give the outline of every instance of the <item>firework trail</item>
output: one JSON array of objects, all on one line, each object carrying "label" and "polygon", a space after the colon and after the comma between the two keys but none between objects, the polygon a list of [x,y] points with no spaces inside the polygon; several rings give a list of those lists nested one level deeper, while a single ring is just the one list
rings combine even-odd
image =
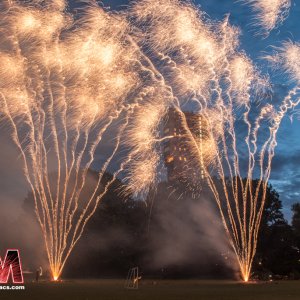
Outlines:
[{"label": "firework trail", "polygon": [[[278,110],[262,100],[258,107],[254,104],[268,89],[268,79],[262,76],[245,53],[238,51],[238,29],[229,25],[227,17],[223,22],[212,22],[206,19],[203,13],[189,3],[175,0],[145,0],[136,2],[122,14],[108,13],[93,2],[83,1],[88,5],[75,16],[65,12],[65,1],[6,1],[0,3],[0,59],[1,63],[0,102],[1,120],[10,125],[11,136],[18,147],[24,162],[24,171],[33,193],[37,217],[43,232],[48,257],[54,280],[59,277],[67,260],[102,198],[118,176],[125,171],[124,181],[129,185],[128,191],[136,197],[144,198],[159,179],[163,161],[161,155],[163,143],[175,136],[165,136],[162,131],[165,116],[170,108],[176,111],[185,130],[181,138],[188,142],[195,167],[200,169],[199,184],[206,178],[218,204],[224,225],[238,259],[244,280],[248,280],[257,242],[257,238],[276,141],[276,134],[282,119],[288,110],[296,106],[297,89],[291,91]],[[98,180],[92,188],[87,183],[87,177],[97,151],[105,150],[105,134],[112,129],[115,135],[111,152],[99,168]],[[286,57],[284,69],[295,77],[298,70],[298,45],[290,44],[268,59],[274,62]],[[113,174],[111,179],[103,185],[102,178],[122,144],[126,146],[128,155]],[[195,134],[188,126],[183,107],[191,103],[196,104],[196,112],[199,116],[199,134]],[[83,196],[89,190],[90,196]],[[247,165],[241,164],[246,159]]]},{"label": "firework trail", "polygon": [[260,27],[260,33],[267,35],[274,29],[283,23],[283,22],[288,16],[291,5],[291,0],[239,0],[243,3],[250,6],[255,14],[255,21],[252,22],[255,27]]},{"label": "firework trail", "polygon": [[[149,0],[137,1],[131,8],[130,19],[140,33],[135,39],[153,63],[161,81],[165,84],[173,98],[172,102],[168,99],[166,105],[177,112],[179,121],[185,128],[182,138],[187,143],[192,154],[194,168],[200,168],[198,180],[200,186],[205,177],[219,208],[223,223],[238,261],[243,280],[248,281],[254,256],[256,251],[258,232],[265,202],[267,186],[271,170],[271,164],[276,144],[276,135],[282,119],[289,110],[294,108],[299,102],[292,100],[296,90],[290,93],[279,107],[267,103],[270,86],[268,78],[261,74],[244,52],[238,50],[238,42],[239,30],[228,23],[228,18],[219,23],[207,20],[202,12],[189,3],[175,0],[162,0],[155,2]],[[144,123],[133,128],[130,133],[132,146],[138,154],[129,175],[129,186],[135,192],[143,194],[157,176],[157,169],[158,163],[157,152],[147,145],[156,143],[156,149],[162,146],[157,137],[161,135],[161,127],[153,128],[146,135],[140,135],[139,128],[143,128]],[[283,53],[277,55],[280,62],[284,53],[289,52],[285,65],[287,70],[291,70],[299,76],[299,47],[283,46]],[[198,135],[189,128],[183,108],[188,103],[193,103],[198,115]],[[152,124],[160,124],[159,112],[153,116]],[[282,4],[282,0],[276,11],[271,12],[277,17]],[[147,167],[147,181],[144,174],[139,171]],[[145,163],[144,156],[145,151],[150,159]],[[142,117],[147,121],[148,109]],[[153,108],[157,109],[157,103],[153,103]],[[139,182],[138,187],[131,183]],[[144,149],[140,144],[148,146]],[[275,23],[268,28],[275,27]],[[195,173],[191,169],[189,174]]]},{"label": "firework trail", "polygon": [[[106,12],[94,3],[85,3],[86,7],[75,16],[65,12],[65,0],[50,1],[2,1],[0,5],[0,61],[1,65],[0,100],[0,120],[10,125],[9,129],[24,161],[24,172],[31,188],[34,197],[36,214],[43,232],[49,262],[54,281],[60,276],[67,259],[79,239],[88,220],[93,215],[99,202],[121,170],[114,172],[111,180],[103,186],[102,179],[122,141],[122,135],[138,103],[149,94],[159,94],[160,87],[144,74],[148,68],[143,66],[143,59],[137,47],[132,41],[128,34],[130,27],[124,16]],[[97,166],[98,180],[94,187],[87,183],[87,177],[97,151],[107,152],[104,134],[112,128],[114,135],[111,152],[101,166]],[[149,86],[143,85],[141,76],[145,77]]]}]

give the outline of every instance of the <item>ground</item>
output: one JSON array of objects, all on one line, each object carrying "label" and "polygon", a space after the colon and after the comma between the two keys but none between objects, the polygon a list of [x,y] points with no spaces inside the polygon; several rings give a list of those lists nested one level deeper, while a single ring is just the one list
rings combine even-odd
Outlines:
[{"label": "ground", "polygon": [[25,283],[25,291],[6,291],[0,290],[0,300],[8,299],[37,300],[61,300],[91,300],[95,299],[100,300],[157,300],[161,299],[166,300],[259,300],[300,300],[300,281],[259,282],[246,284],[232,281],[214,281],[192,280],[163,280],[165,281],[145,280],[140,282],[140,286],[138,290],[127,290],[123,288],[124,280],[67,280],[56,283],[46,282],[34,283]]}]

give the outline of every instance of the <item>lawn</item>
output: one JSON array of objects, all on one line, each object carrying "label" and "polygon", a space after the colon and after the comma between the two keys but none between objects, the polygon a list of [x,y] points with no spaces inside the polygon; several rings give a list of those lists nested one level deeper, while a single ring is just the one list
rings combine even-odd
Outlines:
[{"label": "lawn", "polygon": [[48,282],[32,283],[25,283],[25,291],[0,291],[0,299],[47,300],[47,299],[56,300],[80,300],[91,300],[95,299],[100,300],[155,300],[159,299],[168,300],[253,300],[300,300],[300,281],[288,281],[251,283],[247,284],[231,281],[215,281],[193,280],[173,280],[153,281],[149,280],[141,281],[139,290],[126,290],[123,286],[124,280],[66,280],[66,281],[54,283]]}]

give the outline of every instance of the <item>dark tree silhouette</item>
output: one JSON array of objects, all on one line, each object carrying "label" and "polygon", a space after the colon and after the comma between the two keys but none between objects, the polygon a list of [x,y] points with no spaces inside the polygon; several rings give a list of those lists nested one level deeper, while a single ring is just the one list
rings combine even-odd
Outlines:
[{"label": "dark tree silhouette", "polygon": [[254,272],[262,279],[268,279],[270,274],[276,278],[281,278],[284,276],[288,276],[292,278],[298,277],[297,262],[298,264],[298,251],[296,246],[294,230],[293,229],[284,218],[282,211],[282,203],[277,192],[276,192],[270,184],[268,187],[265,207],[260,230],[258,248],[254,268]]},{"label": "dark tree silhouette", "polygon": [[[194,193],[186,188],[186,182],[163,182],[159,184],[156,190],[151,192],[146,202],[135,200],[121,192],[125,190],[124,184],[120,180],[116,180],[103,199],[93,217],[88,224],[81,240],[76,247],[70,258],[70,262],[64,272],[63,277],[125,277],[129,267],[139,266],[143,273],[143,277],[177,278],[198,277],[223,277],[234,276],[230,266],[218,250],[214,248],[214,243],[209,245],[210,241],[207,237],[213,233],[208,229],[223,230],[222,226],[216,227],[220,221],[218,210],[208,188],[204,184],[197,198]],[[259,278],[268,279],[270,274],[297,278],[300,270],[299,256],[300,234],[300,204],[295,204],[292,208],[294,214],[291,226],[285,221],[279,194],[268,184],[265,206],[260,229],[257,253],[253,267],[253,271]],[[34,217],[34,207],[31,193],[24,201],[24,211]],[[89,177],[92,182],[97,175],[95,171],[89,171]],[[103,184],[111,179],[111,174],[104,174]],[[219,234],[226,240],[225,231]]]}]

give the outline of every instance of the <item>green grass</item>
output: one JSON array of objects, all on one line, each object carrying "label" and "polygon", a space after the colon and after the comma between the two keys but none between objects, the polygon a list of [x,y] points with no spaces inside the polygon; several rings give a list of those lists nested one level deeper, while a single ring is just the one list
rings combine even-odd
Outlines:
[{"label": "green grass", "polygon": [[25,283],[26,288],[25,291],[6,291],[0,290],[0,299],[45,300],[61,300],[59,299],[68,300],[91,300],[95,299],[100,300],[155,300],[159,299],[168,300],[253,300],[300,300],[300,281],[285,281],[262,283],[264,282],[246,284],[230,281],[179,280],[175,280],[153,281],[149,280],[141,281],[139,290],[125,290],[123,287],[124,280],[66,280],[66,281],[54,283],[49,282],[31,283]]}]

